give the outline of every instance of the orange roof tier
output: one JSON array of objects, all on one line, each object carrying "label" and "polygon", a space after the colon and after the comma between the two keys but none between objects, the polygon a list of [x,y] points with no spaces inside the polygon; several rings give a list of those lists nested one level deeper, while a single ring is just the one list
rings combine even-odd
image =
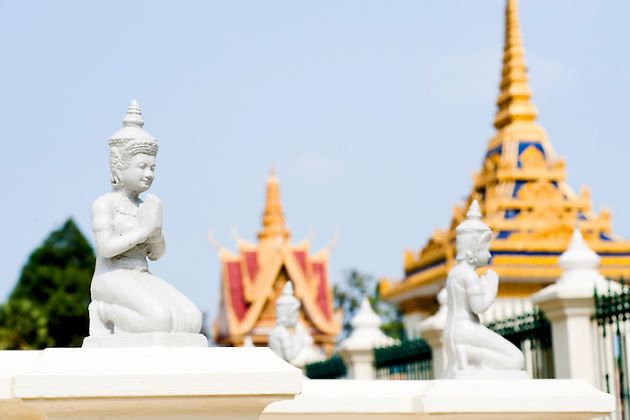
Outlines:
[{"label": "orange roof tier", "polygon": [[398,304],[404,312],[427,311],[428,304],[441,288],[449,270],[454,263],[455,249],[455,227],[463,220],[466,210],[474,198],[481,204],[484,222],[495,232],[490,246],[493,257],[490,267],[500,275],[501,281],[499,296],[525,297],[557,279],[560,273],[557,263],[559,256],[568,246],[574,227],[579,226],[589,246],[601,256],[601,270],[603,275],[611,278],[630,277],[630,241],[620,239],[613,234],[609,212],[593,213],[589,190],[583,187],[577,195],[566,182],[565,163],[557,157],[544,130],[536,121],[537,111],[531,100],[532,92],[529,86],[518,17],[516,0],[507,0],[505,38],[500,87],[494,124],[497,131],[487,146],[481,169],[473,178],[473,187],[466,202],[454,208],[449,229],[436,231],[419,253],[408,251],[404,254],[404,278],[400,282],[382,281],[379,286],[383,297]]},{"label": "orange roof tier", "polygon": [[310,253],[308,240],[294,244],[290,243],[290,233],[286,226],[280,198],[279,181],[272,170],[267,180],[266,196],[261,229],[258,233],[258,243],[252,243],[237,237],[238,252],[232,252],[217,244],[221,266],[221,296],[219,310],[213,331],[215,343],[223,345],[242,345],[246,337],[250,337],[255,345],[267,345],[268,334],[275,325],[275,302],[287,281],[293,281],[295,295],[301,302],[301,320],[318,345],[328,352],[332,350],[335,340],[341,329],[342,314],[333,310],[332,292],[328,276],[329,246],[316,253]]}]

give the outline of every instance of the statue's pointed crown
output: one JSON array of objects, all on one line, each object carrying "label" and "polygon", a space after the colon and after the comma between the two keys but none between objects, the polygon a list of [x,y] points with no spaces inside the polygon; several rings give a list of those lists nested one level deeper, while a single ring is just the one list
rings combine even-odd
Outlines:
[{"label": "statue's pointed crown", "polygon": [[144,123],[142,118],[142,114],[137,100],[133,99],[130,104],[127,112],[122,121],[124,127],[143,127]]},{"label": "statue's pointed crown", "polygon": [[290,280],[285,283],[280,296],[276,301],[276,305],[300,305],[299,301],[294,295],[293,283]]},{"label": "statue's pointed crown", "polygon": [[462,222],[456,227],[456,233],[461,234],[490,231],[490,229],[481,219],[482,216],[480,206],[477,200],[475,198],[470,205],[468,211],[466,215],[466,219]]},{"label": "statue's pointed crown", "polygon": [[155,149],[155,154],[157,151],[157,142],[155,138],[145,130],[143,129],[144,123],[138,102],[134,99],[132,100],[122,121],[123,127],[113,134],[108,141],[110,147],[120,147],[125,146],[132,142],[137,142],[142,143],[151,149]]}]

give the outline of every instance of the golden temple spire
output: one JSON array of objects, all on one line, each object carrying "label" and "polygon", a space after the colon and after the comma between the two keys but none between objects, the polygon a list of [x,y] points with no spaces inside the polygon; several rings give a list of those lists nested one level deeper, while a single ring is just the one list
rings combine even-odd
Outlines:
[{"label": "golden temple spire", "polygon": [[280,198],[279,183],[272,166],[267,180],[266,197],[262,223],[262,227],[257,236],[261,240],[280,237],[287,240],[289,236],[289,232],[286,227]]},{"label": "golden temple spire", "polygon": [[537,110],[530,100],[532,93],[527,80],[527,71],[518,18],[518,9],[517,0],[507,0],[506,10],[505,39],[503,58],[502,76],[500,86],[500,93],[497,100],[498,109],[493,124],[498,130],[516,121],[533,122],[537,115]]}]

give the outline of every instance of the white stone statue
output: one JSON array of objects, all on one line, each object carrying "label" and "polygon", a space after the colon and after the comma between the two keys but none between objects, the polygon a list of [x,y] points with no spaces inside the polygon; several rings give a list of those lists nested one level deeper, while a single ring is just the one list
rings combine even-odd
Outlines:
[{"label": "white stone statue", "polygon": [[269,335],[269,346],[275,353],[286,361],[290,363],[297,359],[305,344],[312,344],[313,340],[299,320],[299,312],[301,305],[298,299],[294,296],[293,289],[293,285],[291,281],[287,281],[282,291],[281,295],[276,301],[276,325]]},{"label": "white stone statue", "polygon": [[[147,259],[158,260],[165,252],[165,243],[162,231],[162,203],[156,196],[148,194],[141,200],[140,195],[149,189],[153,181],[158,147],[156,139],[143,129],[143,122],[138,104],[133,100],[123,120],[123,127],[109,139],[112,192],[101,196],[92,204],[92,228],[95,236],[96,252],[96,266],[91,285],[91,292],[89,337],[84,340],[84,346],[187,345],[207,345],[205,338],[199,334],[202,318],[200,311],[191,301],[173,287],[149,271]],[[177,338],[166,334],[180,334]]]},{"label": "white stone statue", "polygon": [[313,337],[308,333],[302,323],[298,321],[300,328],[304,333],[302,336],[303,340],[301,349],[298,354],[290,363],[295,366],[302,369],[308,364],[325,360],[326,358],[325,354],[319,347],[315,345]]},{"label": "white stone statue", "polygon": [[485,327],[479,322],[479,317],[495,300],[498,289],[498,274],[488,269],[485,275],[479,276],[474,269],[487,265],[491,257],[490,250],[491,229],[481,221],[481,214],[478,202],[474,200],[470,207],[465,220],[456,229],[456,255],[457,265],[451,269],[446,280],[447,300],[447,318],[443,339],[448,359],[447,370],[447,378],[469,378],[474,379],[496,377],[505,378],[509,377],[524,378],[527,374],[523,371],[524,359],[522,352],[506,339]]}]

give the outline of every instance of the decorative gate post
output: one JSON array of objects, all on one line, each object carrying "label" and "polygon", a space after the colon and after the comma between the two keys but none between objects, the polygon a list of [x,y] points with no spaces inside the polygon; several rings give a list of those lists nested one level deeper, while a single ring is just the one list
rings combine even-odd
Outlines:
[{"label": "decorative gate post", "polygon": [[555,373],[556,378],[583,379],[598,387],[597,369],[596,332],[591,318],[594,313],[594,290],[603,291],[620,286],[615,283],[610,285],[598,271],[599,257],[585,242],[578,228],[576,228],[568,248],[560,257],[559,264],[564,271],[558,281],[533,295],[532,300],[545,314],[552,324],[552,339]]},{"label": "decorative gate post", "polygon": [[375,379],[374,356],[374,348],[378,347],[392,345],[397,341],[392,338],[387,336],[379,329],[382,321],[373,310],[367,298],[363,299],[359,312],[351,319],[352,330],[351,334],[340,345],[338,353],[343,359],[347,367],[349,379]]},{"label": "decorative gate post", "polygon": [[445,377],[446,367],[446,355],[442,340],[442,335],[445,327],[447,314],[446,289],[442,289],[437,296],[440,306],[437,312],[432,316],[421,322],[419,326],[419,331],[421,336],[427,343],[431,347],[432,353],[433,374],[435,379],[440,379]]}]

